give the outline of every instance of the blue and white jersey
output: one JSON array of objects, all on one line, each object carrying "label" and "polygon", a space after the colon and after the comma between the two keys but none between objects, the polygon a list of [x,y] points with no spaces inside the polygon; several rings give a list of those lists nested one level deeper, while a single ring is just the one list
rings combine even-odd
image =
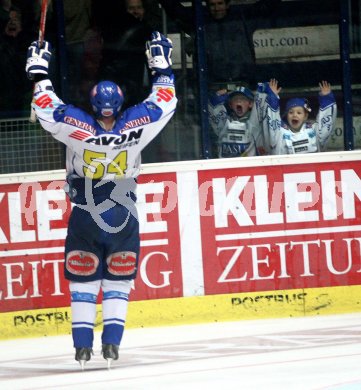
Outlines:
[{"label": "blue and white jersey", "polygon": [[261,129],[255,109],[253,109],[240,118],[230,113],[227,109],[225,103],[225,99],[220,96],[218,101],[216,98],[210,99],[208,106],[209,119],[210,127],[217,136],[218,152],[218,157],[223,158],[253,156],[263,154],[263,139]]},{"label": "blue and white jersey", "polygon": [[267,93],[261,92],[257,92],[255,101],[259,117],[262,124],[266,148],[269,154],[279,155],[283,154],[312,153],[326,150],[327,143],[331,136],[334,128],[337,114],[337,108],[335,99],[332,92],[326,95],[319,95],[319,111],[315,122],[308,121],[304,123],[298,132],[292,131],[288,124],[282,120],[280,113],[279,97],[268,89]]},{"label": "blue and white jersey", "polygon": [[51,80],[44,80],[37,83],[35,89],[33,106],[37,116],[43,128],[50,133],[53,137],[67,146],[67,152],[66,165],[67,175],[73,178],[89,178],[93,180],[106,180],[113,181],[126,178],[136,178],[139,174],[141,159],[141,152],[158,134],[165,126],[174,114],[177,102],[175,93],[173,76],[158,75],[153,82],[151,94],[141,103],[125,110],[115,121],[113,127],[110,131],[106,131],[94,117],[83,110],[63,103],[53,90]]}]

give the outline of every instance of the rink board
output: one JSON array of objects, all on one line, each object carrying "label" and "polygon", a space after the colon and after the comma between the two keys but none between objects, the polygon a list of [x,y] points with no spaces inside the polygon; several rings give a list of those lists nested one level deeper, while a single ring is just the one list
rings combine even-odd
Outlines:
[{"label": "rink board", "polygon": [[[130,302],[126,328],[139,328],[212,322],[251,320],[273,318],[297,317],[361,312],[361,286],[349,286],[345,287],[339,287],[274,291],[259,293],[245,293],[195,297],[164,299]],[[34,337],[67,334],[71,334],[71,313],[69,307],[53,309],[44,309],[4,313],[0,314],[1,331],[0,339],[8,339],[20,337]],[[95,330],[100,332],[102,328],[101,305],[97,305],[97,317]]]},{"label": "rink board", "polygon": [[[141,244],[138,275],[131,293],[128,323],[130,327],[213,321],[305,315],[330,314],[359,311],[358,295],[361,283],[361,151],[291,156],[273,156],[144,165],[137,189]],[[63,278],[65,240],[68,218],[72,207],[63,190],[65,171],[54,171],[0,176],[0,334],[1,338],[47,334],[69,332],[70,316],[68,282]]]}]

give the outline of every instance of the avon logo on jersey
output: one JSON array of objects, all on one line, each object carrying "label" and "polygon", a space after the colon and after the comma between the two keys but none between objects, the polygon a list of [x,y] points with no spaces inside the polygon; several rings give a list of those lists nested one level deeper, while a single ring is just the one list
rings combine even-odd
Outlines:
[{"label": "avon logo on jersey", "polygon": [[128,133],[126,133],[118,135],[102,135],[97,137],[93,137],[86,140],[85,141],[85,142],[97,145],[121,145],[128,142],[135,141],[139,140],[143,131],[143,128],[140,129],[131,131]]},{"label": "avon logo on jersey", "polygon": [[40,99],[35,100],[35,104],[41,108],[43,108],[43,109],[47,107],[53,107],[52,102],[52,100],[50,96],[48,95],[44,95],[39,98]]}]

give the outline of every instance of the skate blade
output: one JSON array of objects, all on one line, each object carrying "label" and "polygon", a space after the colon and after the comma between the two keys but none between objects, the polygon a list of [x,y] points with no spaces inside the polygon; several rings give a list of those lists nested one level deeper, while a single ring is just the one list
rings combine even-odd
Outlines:
[{"label": "skate blade", "polygon": [[107,366],[108,370],[112,368],[111,367],[113,360],[112,358],[107,358]]},{"label": "skate blade", "polygon": [[79,360],[79,363],[81,367],[81,370],[84,371],[86,360]]}]

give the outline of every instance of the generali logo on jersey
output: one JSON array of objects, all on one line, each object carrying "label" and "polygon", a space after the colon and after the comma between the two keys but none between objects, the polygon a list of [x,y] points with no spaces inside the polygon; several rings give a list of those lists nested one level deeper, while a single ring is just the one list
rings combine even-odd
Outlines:
[{"label": "generali logo on jersey", "polygon": [[256,291],[357,284],[361,284],[361,172],[359,164],[354,162],[338,162],[334,164],[318,164],[292,165],[224,170],[211,172],[203,171],[199,172],[200,187],[207,183],[207,191],[200,198],[202,212],[201,221],[205,283],[205,293],[210,294],[215,293]]}]

